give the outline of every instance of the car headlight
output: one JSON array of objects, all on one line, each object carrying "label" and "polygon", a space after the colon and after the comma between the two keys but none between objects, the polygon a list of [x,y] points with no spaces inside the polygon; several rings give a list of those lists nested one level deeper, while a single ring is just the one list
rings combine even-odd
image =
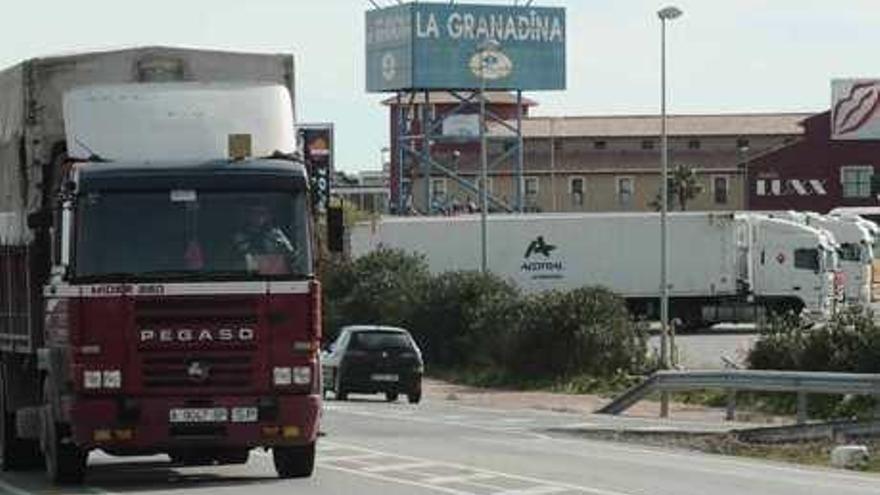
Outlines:
[{"label": "car headlight", "polygon": [[284,386],[292,384],[292,369],[289,367],[273,367],[273,381],[274,385],[279,386]]},{"label": "car headlight", "polygon": [[102,375],[100,371],[83,371],[83,384],[84,388],[89,389],[97,389],[101,388],[102,380]]},{"label": "car headlight", "polygon": [[104,388],[111,388],[116,389],[121,388],[121,370],[107,370],[102,372],[102,382]]},{"label": "car headlight", "polygon": [[297,366],[292,369],[293,379],[293,383],[297,385],[307,385],[311,383],[311,366]]}]

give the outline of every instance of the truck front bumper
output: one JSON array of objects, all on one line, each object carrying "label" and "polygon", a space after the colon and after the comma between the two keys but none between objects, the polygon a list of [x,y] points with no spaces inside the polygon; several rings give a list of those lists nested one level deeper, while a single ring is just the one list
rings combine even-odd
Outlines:
[{"label": "truck front bumper", "polygon": [[[116,451],[163,451],[195,447],[241,448],[268,447],[279,445],[302,445],[316,442],[321,411],[321,395],[308,395],[252,396],[215,396],[208,398],[173,397],[76,397],[70,404],[71,433],[75,443],[84,449],[103,448]],[[171,409],[224,408],[231,410],[240,407],[256,407],[258,412],[256,420],[243,422],[224,421],[208,422],[170,422]]]}]

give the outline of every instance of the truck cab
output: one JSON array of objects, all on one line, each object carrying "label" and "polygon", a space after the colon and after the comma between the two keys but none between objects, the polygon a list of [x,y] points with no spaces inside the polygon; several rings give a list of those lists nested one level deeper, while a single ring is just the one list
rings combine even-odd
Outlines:
[{"label": "truck cab", "polygon": [[772,310],[802,312],[815,321],[828,319],[836,309],[841,291],[837,250],[833,237],[822,231],[796,222],[762,215],[753,215],[751,220],[754,240],[753,260],[755,285],[754,292],[761,294],[764,306]]},{"label": "truck cab", "polygon": [[5,359],[0,382],[9,393],[0,394],[0,443],[4,468],[22,468],[44,463],[51,479],[61,484],[83,481],[89,451],[99,449],[114,455],[168,454],[175,463],[185,465],[245,463],[252,448],[272,449],[275,470],[282,479],[312,475],[321,406],[319,352],[321,333],[320,286],[315,276],[311,200],[305,166],[294,154],[292,104],[286,87],[267,84],[164,83],[79,87],[64,95],[65,129],[69,158],[58,165],[53,202],[28,218],[31,230],[48,233],[33,245],[47,252],[49,274],[31,314],[41,319],[34,359]]}]

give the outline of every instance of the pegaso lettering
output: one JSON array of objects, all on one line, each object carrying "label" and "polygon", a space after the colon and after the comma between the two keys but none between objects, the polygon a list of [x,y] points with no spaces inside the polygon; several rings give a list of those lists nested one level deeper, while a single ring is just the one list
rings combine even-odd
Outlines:
[{"label": "pegaso lettering", "polygon": [[179,329],[139,329],[139,341],[142,343],[150,343],[154,342],[169,343],[238,342],[247,342],[255,340],[255,333],[253,329],[245,327],[237,328],[225,328],[210,329],[206,328],[198,329],[183,328]]}]

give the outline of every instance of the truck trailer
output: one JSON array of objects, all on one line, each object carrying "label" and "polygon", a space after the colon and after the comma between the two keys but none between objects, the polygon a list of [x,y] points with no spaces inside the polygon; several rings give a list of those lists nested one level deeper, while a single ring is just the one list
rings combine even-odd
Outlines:
[{"label": "truck trailer", "polygon": [[[669,214],[669,268],[670,318],[677,318],[685,328],[752,318],[768,311],[804,311],[816,319],[828,318],[835,305],[835,273],[837,260],[833,241],[821,231],[795,222],[744,213],[686,213]],[[488,269],[529,292],[558,289],[567,290],[585,286],[603,286],[623,296],[634,314],[652,318],[659,316],[660,268],[660,220],[656,213],[562,214],[493,215],[488,218]],[[477,215],[452,217],[389,217],[356,225],[350,235],[350,252],[355,259],[384,246],[424,255],[432,272],[481,269],[480,219]]]},{"label": "truck trailer", "polygon": [[[321,332],[320,287],[314,275],[312,229],[305,167],[294,157],[293,56],[218,52],[154,47],[29,60],[0,72],[0,453],[4,470],[44,467],[54,483],[82,482],[89,452],[98,449],[114,455],[168,454],[178,465],[245,463],[253,447],[272,448],[276,471],[280,477],[304,477],[312,474],[321,403],[318,356]],[[254,248],[254,236],[261,236],[263,248]]]}]

